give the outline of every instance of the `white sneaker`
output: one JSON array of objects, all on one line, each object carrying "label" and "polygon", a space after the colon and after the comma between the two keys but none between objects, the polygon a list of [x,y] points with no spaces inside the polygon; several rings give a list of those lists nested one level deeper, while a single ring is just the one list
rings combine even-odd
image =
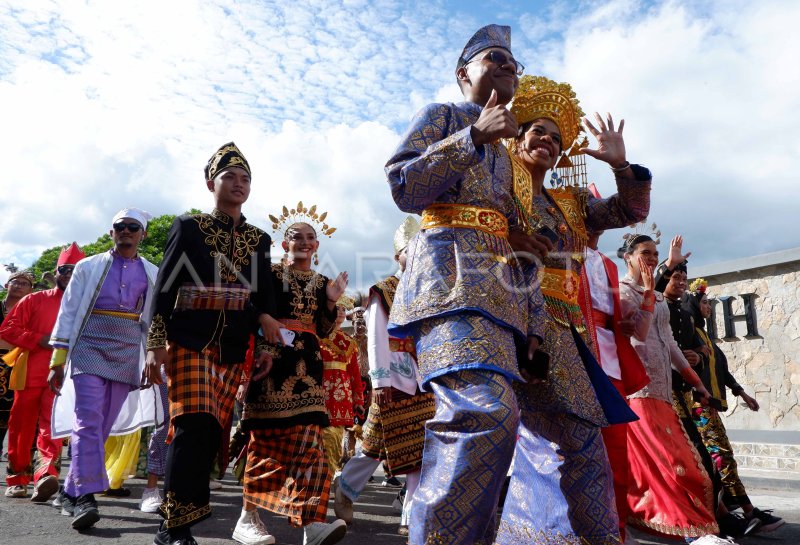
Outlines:
[{"label": "white sneaker", "polygon": [[331,523],[315,522],[310,524],[304,528],[304,536],[303,545],[332,545],[339,542],[346,534],[347,530],[347,526],[344,520],[338,519]]},{"label": "white sneaker", "polygon": [[142,512],[149,513],[156,513],[163,501],[163,500],[157,487],[155,488],[145,488],[143,492],[139,507]]},{"label": "white sneaker", "polygon": [[703,536],[696,540],[691,543],[691,545],[737,545],[736,542],[729,539],[721,538],[712,534],[708,534],[710,535]]},{"label": "white sneaker", "polygon": [[212,490],[217,490],[221,489],[223,485],[222,484],[221,482],[217,480],[211,479],[209,482],[209,489]]},{"label": "white sneaker", "polygon": [[5,496],[11,498],[23,498],[27,496],[27,486],[19,485],[11,485],[6,487]]},{"label": "white sneaker", "polygon": [[250,511],[243,511],[237,523],[232,536],[234,540],[247,545],[271,545],[275,543],[275,539],[268,531],[263,523],[260,519],[257,509]]}]

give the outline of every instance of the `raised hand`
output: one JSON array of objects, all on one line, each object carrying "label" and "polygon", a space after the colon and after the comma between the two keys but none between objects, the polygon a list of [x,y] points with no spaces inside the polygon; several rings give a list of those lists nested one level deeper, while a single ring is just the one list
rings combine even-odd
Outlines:
[{"label": "raised hand", "polygon": [[652,269],[646,262],[643,257],[639,257],[639,268],[642,281],[642,285],[646,291],[653,291],[655,286],[655,282]]},{"label": "raised hand", "polygon": [[622,134],[624,126],[624,120],[620,121],[618,129],[614,130],[614,123],[610,113],[607,116],[607,124],[598,113],[595,113],[595,117],[600,128],[596,128],[587,118],[583,118],[583,123],[587,131],[597,139],[598,147],[594,149],[587,148],[583,149],[583,153],[601,161],[608,163],[612,168],[616,168],[624,166],[626,162],[626,153],[624,141]]},{"label": "raised hand", "polygon": [[675,267],[686,261],[691,254],[691,252],[687,252],[686,254],[682,254],[682,250],[683,240],[682,235],[677,235],[670,241],[670,249],[668,258],[666,262],[666,265],[669,270],[674,270]]},{"label": "raised hand", "polygon": [[471,129],[471,136],[475,147],[492,143],[502,138],[513,138],[517,136],[518,132],[518,126],[515,116],[502,104],[497,105],[497,92],[493,90],[477,121],[473,125]]},{"label": "raised hand", "polygon": [[346,290],[348,283],[348,272],[340,272],[334,281],[329,282],[326,288],[326,293],[329,301],[335,304]]}]

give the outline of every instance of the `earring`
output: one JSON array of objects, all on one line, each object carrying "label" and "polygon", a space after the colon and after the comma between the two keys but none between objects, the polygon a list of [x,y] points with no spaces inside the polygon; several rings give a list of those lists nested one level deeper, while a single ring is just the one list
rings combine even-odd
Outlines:
[{"label": "earring", "polygon": [[317,252],[315,252],[313,256],[314,265],[317,266],[319,265],[319,261]]}]

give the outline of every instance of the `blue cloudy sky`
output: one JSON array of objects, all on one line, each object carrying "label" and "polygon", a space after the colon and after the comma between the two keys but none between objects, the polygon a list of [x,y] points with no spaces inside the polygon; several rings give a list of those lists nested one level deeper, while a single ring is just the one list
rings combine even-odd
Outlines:
[{"label": "blue cloudy sky", "polygon": [[[243,1],[139,0],[135,2],[0,0],[0,146],[4,170],[0,203],[0,263],[30,264],[43,249],[66,241],[90,242],[107,230],[114,211],[131,204],[159,214],[212,206],[201,173],[208,156],[221,144],[234,139],[253,168],[253,192],[243,211],[253,223],[268,228],[267,215],[301,199],[326,210],[338,233],[322,242],[327,268],[349,269],[363,286],[392,267],[379,257],[390,247],[393,230],[403,218],[390,197],[382,169],[414,111],[429,102],[458,100],[452,69],[464,43],[477,28],[492,21],[511,25],[514,54],[531,72],[572,83],[585,111],[608,111],[624,119],[629,160],[649,165],[654,174],[652,216],[666,237],[683,232],[695,264],[705,264],[798,246],[797,198],[792,191],[800,169],[797,129],[800,124],[800,50],[790,38],[800,17],[800,3],[778,1],[484,1]],[[604,165],[590,164],[590,175],[605,195],[614,192],[613,181]],[[622,234],[611,232],[601,242],[601,250],[614,251]]]}]

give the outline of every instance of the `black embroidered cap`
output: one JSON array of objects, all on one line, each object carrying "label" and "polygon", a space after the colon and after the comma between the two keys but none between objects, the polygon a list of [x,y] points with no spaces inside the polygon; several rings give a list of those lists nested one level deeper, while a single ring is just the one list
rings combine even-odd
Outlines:
[{"label": "black embroidered cap", "polygon": [[206,180],[213,180],[219,172],[231,167],[238,167],[244,169],[251,176],[249,164],[239,149],[233,142],[229,142],[221,147],[212,155],[204,169]]}]

